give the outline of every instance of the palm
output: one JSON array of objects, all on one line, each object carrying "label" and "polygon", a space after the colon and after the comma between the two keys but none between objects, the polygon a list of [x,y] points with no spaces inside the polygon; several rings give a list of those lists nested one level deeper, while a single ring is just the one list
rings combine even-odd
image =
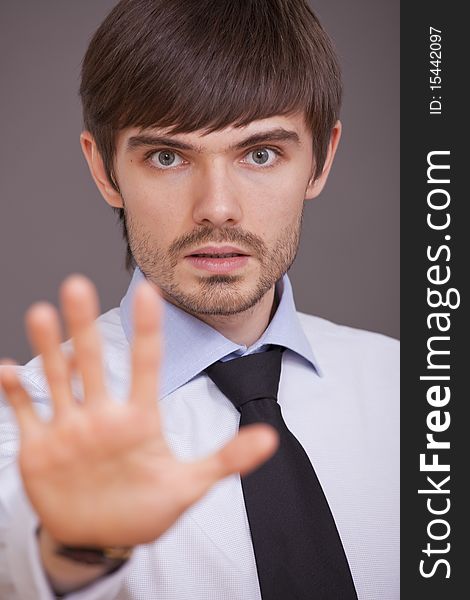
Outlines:
[{"label": "palm", "polygon": [[59,345],[60,331],[55,309],[42,305],[30,310],[27,322],[32,343],[41,354],[54,408],[53,418],[48,422],[41,421],[35,413],[29,398],[12,370],[3,375],[3,385],[17,416],[21,431],[20,467],[26,491],[45,529],[58,540],[73,545],[112,545],[129,546],[152,541],[164,532],[188,506],[200,498],[218,479],[236,471],[245,472],[254,468],[269,456],[275,448],[276,439],[272,431],[261,425],[247,428],[216,454],[196,462],[180,462],[172,455],[161,432],[158,407],[159,323],[156,295],[147,284],[136,293],[132,355],[132,382],[128,401],[121,405],[108,397],[104,380],[98,332],[94,321],[97,311],[97,302],[91,284],[82,278],[72,278],[63,288],[63,310],[74,344],[77,369],[82,377],[84,392],[84,403],[75,402],[71,392],[69,367]]},{"label": "palm", "polygon": [[[107,545],[132,545],[138,542],[149,541],[159,535],[161,531],[150,531],[147,523],[148,517],[145,508],[152,506],[162,514],[164,498],[159,497],[158,477],[163,485],[166,472],[173,472],[177,463],[158,433],[158,419],[152,418],[137,406],[107,404],[94,409],[76,410],[72,417],[26,441],[20,450],[20,466],[27,492],[44,526],[52,534],[70,543],[101,545],[105,539]],[[120,532],[114,541],[117,520],[122,520],[135,538]],[[127,507],[133,503],[138,504],[135,511],[129,511]],[[90,537],[91,530],[96,540]]]}]

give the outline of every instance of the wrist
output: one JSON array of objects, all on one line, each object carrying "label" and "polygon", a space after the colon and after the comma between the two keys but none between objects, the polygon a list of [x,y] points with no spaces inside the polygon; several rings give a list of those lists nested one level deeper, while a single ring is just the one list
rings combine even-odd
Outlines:
[{"label": "wrist", "polygon": [[55,550],[56,555],[71,561],[82,564],[93,565],[99,565],[105,567],[107,573],[114,571],[128,560],[132,553],[133,548],[123,547],[105,547],[101,548],[93,547],[78,547],[61,544],[58,544]]},{"label": "wrist", "polygon": [[114,546],[106,547],[82,546],[75,546],[62,543],[54,539],[39,525],[36,531],[37,538],[46,538],[49,548],[55,556],[60,557],[78,565],[102,567],[106,573],[113,572],[129,559],[133,551],[133,547]]},{"label": "wrist", "polygon": [[[60,597],[65,594],[71,593],[79,590],[106,575],[111,573],[107,567],[100,564],[88,564],[72,560],[61,556],[57,553],[60,543],[56,540],[43,528],[38,527],[36,531],[40,555],[43,568],[48,581],[55,596]],[[117,570],[118,565],[112,570]]]}]

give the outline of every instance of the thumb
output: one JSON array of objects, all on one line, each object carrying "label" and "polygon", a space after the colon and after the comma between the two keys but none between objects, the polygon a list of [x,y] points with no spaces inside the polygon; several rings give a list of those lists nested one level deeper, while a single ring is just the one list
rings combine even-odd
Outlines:
[{"label": "thumb", "polygon": [[200,486],[199,493],[203,494],[211,486],[219,480],[227,476],[237,472],[244,475],[254,470],[272,456],[277,449],[279,442],[279,437],[277,432],[272,426],[260,423],[242,427],[237,435],[233,438],[222,448],[210,456],[193,463],[194,473]]}]

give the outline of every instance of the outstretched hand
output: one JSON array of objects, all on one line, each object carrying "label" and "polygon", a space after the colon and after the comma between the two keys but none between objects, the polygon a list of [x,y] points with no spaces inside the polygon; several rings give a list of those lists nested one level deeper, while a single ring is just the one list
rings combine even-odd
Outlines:
[{"label": "outstretched hand", "polygon": [[43,421],[36,412],[30,397],[21,384],[14,366],[0,367],[0,381],[18,422],[21,437],[19,465],[26,492],[43,526],[55,540],[66,544],[81,546],[132,546],[153,541],[172,525],[185,509],[202,497],[215,482],[235,472],[247,473],[269,458],[277,447],[277,434],[270,426],[260,424],[246,427],[220,450],[201,460],[183,463],[172,454],[162,434],[158,404],[158,376],[161,359],[160,328],[161,300],[152,285],[144,281],[136,290],[133,309],[134,331],[131,353],[132,376],[128,401],[121,404],[109,396],[105,383],[100,336],[95,320],[99,312],[97,293],[92,283],[83,276],[73,275],[64,282],[61,289],[61,306],[66,325],[74,346],[74,367],[81,377],[84,393],[83,402],[78,402],[72,394],[70,365],[60,345],[62,337],[59,315],[53,306],[42,302],[31,307],[26,316],[27,331],[33,347],[41,355],[54,413],[50,421]]}]

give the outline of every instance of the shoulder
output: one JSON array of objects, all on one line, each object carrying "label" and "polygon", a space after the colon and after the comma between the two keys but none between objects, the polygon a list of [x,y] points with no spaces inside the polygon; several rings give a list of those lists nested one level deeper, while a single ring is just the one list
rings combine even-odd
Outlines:
[{"label": "shoulder", "polygon": [[395,350],[399,348],[399,341],[391,337],[379,333],[352,327],[336,323],[320,317],[300,312],[296,313],[307,337],[312,336],[323,341],[333,341],[351,344],[362,344],[389,347]]},{"label": "shoulder", "polygon": [[[122,327],[119,308],[114,308],[98,316],[96,321],[101,337],[105,367],[114,362],[118,356],[127,351],[128,343]],[[35,401],[41,403],[48,403],[49,392],[46,378],[44,373],[40,356],[36,356],[23,366],[17,367],[19,376],[24,387]],[[70,355],[73,351],[72,341],[68,339],[61,344],[62,351],[66,355]],[[77,385],[77,392],[80,387]]]},{"label": "shoulder", "polygon": [[298,312],[297,314],[303,330],[321,367],[332,364],[339,365],[343,363],[357,367],[372,368],[376,369],[382,366],[390,372],[398,370],[400,341],[382,334],[335,323],[316,316]]}]

